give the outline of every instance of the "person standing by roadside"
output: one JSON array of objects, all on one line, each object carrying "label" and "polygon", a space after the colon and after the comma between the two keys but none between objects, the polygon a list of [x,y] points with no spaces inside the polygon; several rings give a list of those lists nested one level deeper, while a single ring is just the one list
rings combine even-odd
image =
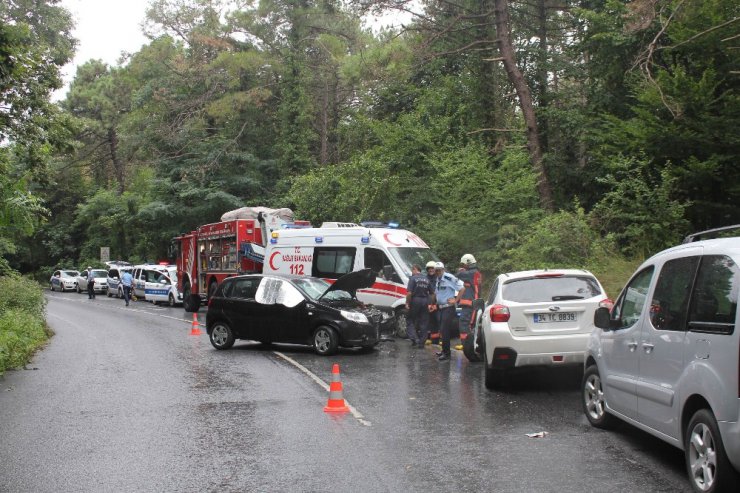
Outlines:
[{"label": "person standing by roadside", "polygon": [[439,314],[439,324],[442,340],[442,350],[437,353],[438,361],[445,361],[451,358],[450,342],[452,325],[455,321],[456,313],[456,304],[459,300],[458,295],[462,293],[463,283],[458,278],[451,274],[444,271],[444,264],[439,261],[436,266],[437,281],[435,291],[436,300]]},{"label": "person standing by roadside", "polygon": [[411,347],[422,348],[428,336],[429,306],[433,302],[434,292],[434,288],[428,276],[421,273],[421,267],[415,263],[412,267],[412,275],[407,285],[406,308],[408,312],[407,321],[407,333],[408,337],[411,341]]},{"label": "person standing by roadside", "polygon": [[[431,338],[421,342],[424,344],[431,344],[433,339],[439,339],[439,328],[437,307],[436,303],[436,299],[430,299],[428,310],[429,314],[428,323],[428,328],[427,335]],[[437,281],[436,268],[437,261],[429,261],[426,265],[426,274],[433,292],[436,288]]]},{"label": "person standing by roadside", "polygon": [[88,265],[87,272],[87,287],[88,295],[89,299],[95,299],[95,295],[94,286],[95,278],[92,271],[92,267]]},{"label": "person standing by roadside", "polygon": [[133,277],[131,273],[127,270],[123,272],[121,277],[121,281],[125,303],[125,306],[129,306],[131,291],[133,283]]},{"label": "person standing by roadside", "polygon": [[458,297],[461,310],[459,321],[459,328],[460,338],[464,339],[469,332],[473,313],[473,300],[480,298],[480,288],[482,281],[482,275],[478,269],[475,257],[471,254],[464,254],[459,262],[465,267],[458,274],[458,279],[462,281],[464,285],[463,291]]}]

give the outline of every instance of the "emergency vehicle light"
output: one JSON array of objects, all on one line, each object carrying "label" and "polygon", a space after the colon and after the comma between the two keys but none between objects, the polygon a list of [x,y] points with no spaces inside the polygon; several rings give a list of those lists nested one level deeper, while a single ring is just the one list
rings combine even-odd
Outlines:
[{"label": "emergency vehicle light", "polygon": [[364,244],[368,244],[370,242],[370,238],[367,236],[363,236],[365,237],[361,237],[361,243]]},{"label": "emergency vehicle light", "polygon": [[315,238],[315,243],[322,243],[323,241],[323,237],[319,236],[318,236],[316,237]]},{"label": "emergency vehicle light", "polygon": [[396,229],[399,228],[399,223],[397,222],[389,222],[388,224],[388,228]]}]

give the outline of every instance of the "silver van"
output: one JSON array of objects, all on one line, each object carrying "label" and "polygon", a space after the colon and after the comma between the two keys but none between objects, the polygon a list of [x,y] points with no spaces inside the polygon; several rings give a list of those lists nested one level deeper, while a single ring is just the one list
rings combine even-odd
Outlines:
[{"label": "silver van", "polygon": [[[598,308],[593,319],[597,328],[591,335],[586,354],[582,393],[584,413],[592,425],[601,428],[611,428],[621,419],[683,450],[690,482],[696,492],[740,491],[740,336],[738,307],[740,287],[740,237],[695,241],[702,233],[688,237],[684,244],[659,253],[642,264],[618,297],[610,313],[607,308]],[[704,233],[721,233],[720,229]]]}]

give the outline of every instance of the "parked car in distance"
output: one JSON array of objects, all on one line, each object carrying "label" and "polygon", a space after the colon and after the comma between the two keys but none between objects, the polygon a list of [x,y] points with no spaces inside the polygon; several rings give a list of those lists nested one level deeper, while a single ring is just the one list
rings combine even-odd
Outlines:
[{"label": "parked car in distance", "polygon": [[[107,278],[108,274],[106,270],[102,269],[91,269],[94,277],[94,288],[95,293],[105,293],[107,290]],[[87,292],[87,270],[82,270],[75,279],[77,283],[76,288],[77,293],[82,293]]]},{"label": "parked car in distance", "polygon": [[498,276],[494,282],[478,324],[480,332],[477,336],[480,353],[485,362],[485,386],[490,389],[503,385],[507,373],[515,368],[527,366],[549,366],[582,365],[588,339],[594,328],[593,317],[597,308],[601,306],[610,307],[612,302],[606,295],[602,286],[593,274],[585,270],[565,269],[547,269],[505,273]]},{"label": "parked car in distance", "polygon": [[77,277],[80,273],[75,270],[57,270],[52,275],[50,279],[50,290],[53,291],[58,290],[62,292],[68,290],[75,290],[77,285]]},{"label": "parked car in distance", "polygon": [[108,297],[116,296],[118,298],[123,298],[123,289],[121,283],[121,279],[124,272],[129,272],[130,274],[133,270],[133,266],[122,266],[114,265],[108,270],[107,279],[107,286],[106,291]]},{"label": "parked car in distance", "polygon": [[163,303],[168,303],[171,307],[182,302],[182,296],[177,289],[177,271],[176,266],[172,265],[148,264],[133,266],[132,277],[133,275],[133,288],[132,293],[138,299],[144,299],[156,304]]},{"label": "parked car in distance", "polygon": [[597,309],[594,320],[597,328],[591,336],[586,353],[584,378],[582,384],[582,405],[587,418],[594,427],[609,429],[617,424],[619,418],[683,450],[690,483],[696,492],[740,491],[740,322],[737,309],[740,294],[740,237],[734,237],[685,243],[654,255],[639,267],[617,299],[612,310]]},{"label": "parked car in distance", "polygon": [[377,276],[370,268],[346,274],[331,284],[322,279],[281,274],[235,276],[224,280],[209,301],[206,321],[208,334],[212,344],[217,349],[229,349],[237,339],[255,340],[267,344],[275,342],[311,345],[319,355],[332,355],[340,347],[355,347],[372,348],[380,341],[381,324],[395,324],[394,319],[374,306],[361,303],[356,297],[357,290],[372,286]]}]

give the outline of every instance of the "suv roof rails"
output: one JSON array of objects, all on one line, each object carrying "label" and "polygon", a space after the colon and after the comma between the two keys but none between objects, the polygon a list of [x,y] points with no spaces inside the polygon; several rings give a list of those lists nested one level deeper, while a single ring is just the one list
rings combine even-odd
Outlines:
[{"label": "suv roof rails", "polygon": [[707,230],[691,234],[685,237],[683,242],[684,244],[689,243],[700,240],[702,236],[731,230],[740,229],[740,224],[739,224],[717,228]]}]

